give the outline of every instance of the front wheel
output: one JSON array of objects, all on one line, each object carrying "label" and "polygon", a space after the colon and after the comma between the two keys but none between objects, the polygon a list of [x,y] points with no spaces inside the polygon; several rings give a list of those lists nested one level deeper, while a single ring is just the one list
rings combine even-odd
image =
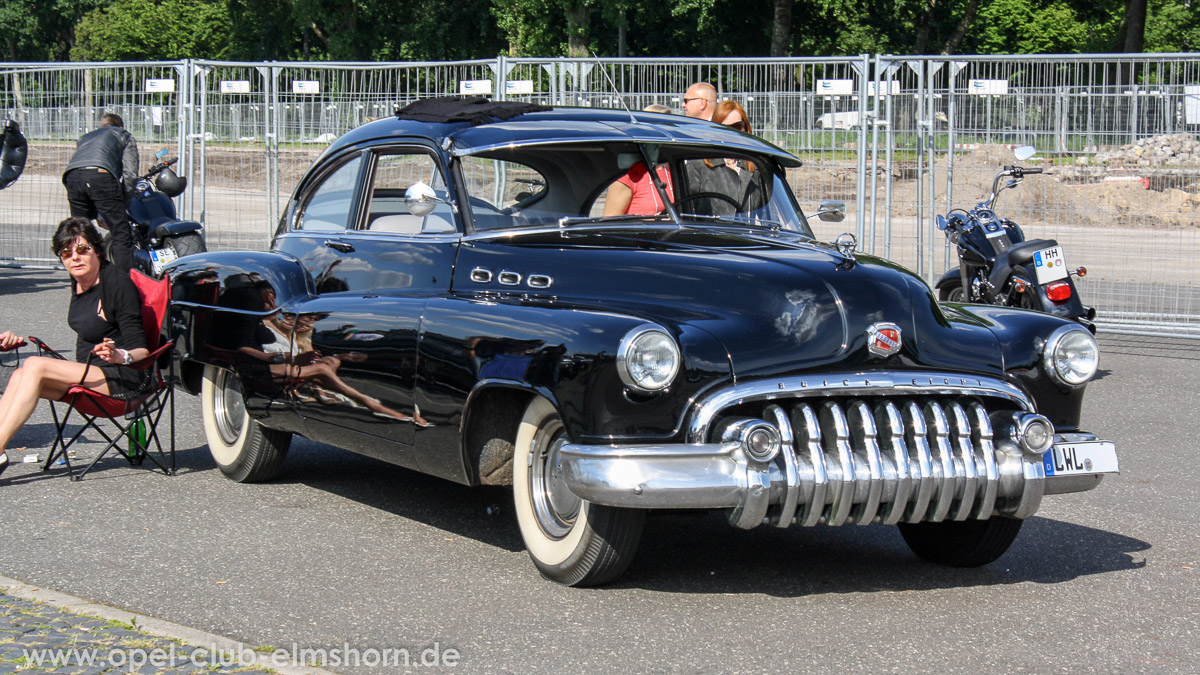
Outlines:
[{"label": "front wheel", "polygon": [[995,516],[985,520],[930,522],[898,525],[901,534],[912,551],[921,558],[929,562],[956,567],[977,567],[993,562],[1006,552],[1020,531],[1023,520],[999,516]]},{"label": "front wheel", "polygon": [[562,480],[559,454],[567,439],[564,427],[553,405],[539,396],[528,405],[519,426],[514,449],[513,474],[515,509],[522,538],[536,567],[546,578],[571,586],[599,585],[616,579],[625,571],[635,555],[644,522],[644,511],[595,505],[582,500],[573,494]]},{"label": "front wheel", "polygon": [[292,438],[291,433],[264,428],[247,414],[239,378],[231,371],[213,366],[205,366],[201,394],[205,434],[212,456],[225,476],[236,482],[260,482],[273,479],[280,471]]},{"label": "front wheel", "polygon": [[206,252],[206,245],[202,236],[195,232],[187,233],[165,237],[163,241],[163,247],[172,249],[178,258],[193,254]]}]

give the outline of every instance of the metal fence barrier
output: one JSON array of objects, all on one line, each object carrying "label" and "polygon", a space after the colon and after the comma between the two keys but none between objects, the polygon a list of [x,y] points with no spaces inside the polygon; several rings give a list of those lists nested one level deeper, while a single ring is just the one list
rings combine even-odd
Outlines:
[{"label": "metal fence barrier", "polygon": [[757,134],[799,156],[805,164],[788,175],[801,205],[811,210],[821,198],[843,199],[849,207],[847,223],[812,223],[823,240],[852,229],[864,250],[898,261],[932,282],[956,260],[934,223],[935,214],[970,206],[988,194],[992,177],[1012,158],[1011,147],[1031,143],[1048,171],[1003,194],[997,212],[1020,223],[1030,237],[1057,239],[1066,248],[1068,264],[1090,269],[1080,288],[1086,302],[1098,307],[1103,330],[1160,335],[1200,336],[1200,54],[1145,54],[1134,56],[921,57],[874,55],[840,58],[738,59],[498,59],[431,63],[252,63],[197,61],[142,63],[0,63],[0,115],[19,120],[32,148],[23,179],[0,194],[0,265],[55,265],[48,243],[55,224],[68,213],[60,176],[80,135],[94,128],[104,111],[118,112],[138,140],[144,166],[159,147],[178,155],[190,188],[177,200],[181,216],[202,221],[210,249],[265,248],[296,180],[334,137],[421,97],[466,93],[556,105],[641,108],[653,102],[680,108],[682,93],[692,82],[707,81],[744,106]]}]

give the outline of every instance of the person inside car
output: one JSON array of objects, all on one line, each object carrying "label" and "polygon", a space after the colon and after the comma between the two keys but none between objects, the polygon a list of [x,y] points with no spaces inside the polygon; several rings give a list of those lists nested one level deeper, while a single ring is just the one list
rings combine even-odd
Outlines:
[{"label": "person inside car", "polygon": [[[608,190],[603,213],[604,217],[630,214],[635,215],[653,215],[661,213],[665,210],[665,206],[644,162],[637,162],[627,173],[612,184]],[[673,200],[673,186],[669,168],[664,164],[659,164],[654,170],[666,189],[668,199]],[[659,104],[650,104],[644,111],[670,114],[672,109]]]}]

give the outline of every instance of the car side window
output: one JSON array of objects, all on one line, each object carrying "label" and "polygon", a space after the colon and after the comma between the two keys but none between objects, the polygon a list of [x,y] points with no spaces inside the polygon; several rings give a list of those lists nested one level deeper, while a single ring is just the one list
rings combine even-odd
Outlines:
[{"label": "car side window", "polygon": [[[447,189],[443,174],[434,157],[423,151],[405,152],[401,151],[378,155],[373,176],[366,226],[372,232],[389,232],[401,234],[440,234],[456,232],[454,214],[447,202]],[[416,183],[424,183],[433,189],[437,200],[432,211],[426,215],[418,215],[411,213],[405,199],[405,192]]]},{"label": "car side window", "polygon": [[547,193],[547,181],[543,175],[533,168],[517,162],[485,157],[471,156],[462,159],[463,174],[470,198],[474,227],[478,230],[496,229],[545,220],[551,223],[562,214],[542,212],[539,203]]},{"label": "car side window", "polygon": [[297,217],[295,229],[306,231],[344,231],[351,217],[355,202],[357,181],[363,156],[359,155],[345,163],[325,178],[315,189],[311,190]]}]

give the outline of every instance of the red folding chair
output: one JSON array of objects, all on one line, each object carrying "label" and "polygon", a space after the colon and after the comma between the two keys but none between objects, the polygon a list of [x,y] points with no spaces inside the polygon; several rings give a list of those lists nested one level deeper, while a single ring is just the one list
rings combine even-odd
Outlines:
[{"label": "red folding chair", "polygon": [[[67,409],[60,422],[55,403],[51,402],[52,415],[56,428],[56,438],[42,468],[47,471],[59,458],[64,462],[72,479],[80,480],[113,448],[131,464],[138,465],[148,456],[154,465],[168,475],[175,474],[174,385],[177,381],[171,351],[174,343],[163,339],[162,328],[170,295],[169,279],[156,280],[132,269],[130,275],[138,289],[142,302],[142,324],[150,354],[129,366],[139,370],[152,369],[153,374],[142,389],[117,397],[106,395],[81,385],[72,386],[59,402],[67,404]],[[82,472],[76,474],[68,451],[88,427],[94,429],[107,441],[107,445]],[[164,452],[159,433],[159,423],[168,407],[170,427],[169,453]],[[67,422],[75,412],[85,423],[68,440],[64,440]],[[36,338],[30,337],[41,353],[58,358],[65,358]],[[97,422],[109,421],[117,430],[113,435]],[[136,433],[139,429],[145,432],[144,442]],[[127,437],[131,447],[123,448],[121,444]],[[90,354],[87,363],[89,369],[92,358]],[[157,452],[149,450],[152,442]],[[165,374],[161,366],[167,364]]]}]

